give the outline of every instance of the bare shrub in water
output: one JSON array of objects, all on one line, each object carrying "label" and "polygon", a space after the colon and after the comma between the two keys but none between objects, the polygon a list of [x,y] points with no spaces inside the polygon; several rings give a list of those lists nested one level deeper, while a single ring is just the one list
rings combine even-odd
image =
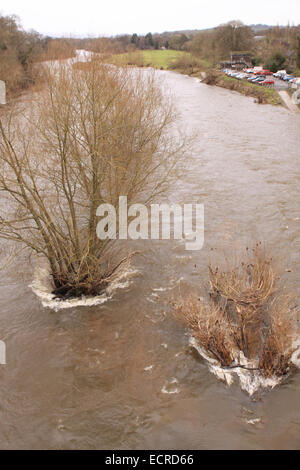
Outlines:
[{"label": "bare shrub in water", "polygon": [[210,280],[210,295],[211,299],[209,303],[200,302],[196,297],[189,297],[178,302],[175,306],[176,312],[192,330],[192,334],[200,346],[213,358],[218,360],[222,367],[234,367],[241,366],[247,368],[244,364],[238,364],[237,359],[241,351],[247,360],[258,363],[257,369],[266,377],[285,375],[292,368],[291,359],[293,351],[293,338],[295,322],[290,296],[278,294],[276,282],[278,278],[273,267],[272,259],[266,255],[261,245],[257,244],[253,250],[247,250],[247,258],[237,266],[223,270],[218,267],[209,266]]},{"label": "bare shrub in water", "polygon": [[233,345],[232,339],[229,334],[225,317],[225,311],[213,303],[207,304],[199,301],[197,297],[189,297],[185,299],[181,299],[175,306],[176,314],[186,322],[191,329],[194,337],[200,345],[207,352],[223,366],[229,366],[233,361],[232,349]]},{"label": "bare shrub in water", "polygon": [[54,283],[54,292],[60,296],[94,295],[102,292],[121,267],[116,260],[108,261],[105,256],[112,240],[99,240],[96,235],[96,210],[101,203],[109,203],[118,209],[119,195],[127,195],[129,205],[134,202],[147,203],[166,190],[183,146],[175,139],[173,126],[175,115],[171,104],[163,97],[161,89],[157,87],[153,75],[134,76],[129,71],[117,69],[93,60],[82,68],[59,65],[48,73],[45,92],[37,95],[25,115],[11,115],[0,123],[0,189],[3,197],[0,209],[0,237],[18,242],[30,251],[48,258]]},{"label": "bare shrub in water", "polygon": [[213,268],[209,266],[211,291],[215,295],[221,296],[228,301],[232,301],[237,304],[252,306],[257,307],[266,303],[274,292],[276,277],[272,263],[272,259],[266,255],[258,243],[254,249],[249,252],[246,260],[235,267],[224,271],[220,270],[219,267]]},{"label": "bare shrub in water", "polygon": [[280,376],[285,375],[291,367],[291,359],[293,351],[293,339],[295,331],[295,320],[292,307],[291,299],[287,296],[281,296],[269,308],[268,315],[269,323],[269,327],[266,332],[265,339],[259,363],[259,367],[267,378],[273,375]]}]

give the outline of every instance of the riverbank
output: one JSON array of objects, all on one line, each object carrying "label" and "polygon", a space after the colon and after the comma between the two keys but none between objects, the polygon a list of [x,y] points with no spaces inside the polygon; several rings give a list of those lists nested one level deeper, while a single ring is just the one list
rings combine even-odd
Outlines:
[{"label": "riverbank", "polygon": [[[289,108],[290,109],[295,112],[299,113],[300,111],[300,104],[295,104],[292,98],[296,90],[293,88],[288,88],[286,92],[286,98],[289,103],[289,105],[286,103]],[[291,105],[291,109],[290,107]]]},{"label": "riverbank", "polygon": [[285,104],[282,99],[276,90],[258,85],[242,80],[238,80],[234,78],[229,77],[222,73],[216,70],[210,70],[207,74],[206,78],[202,81],[209,85],[213,85],[228,89],[237,92],[246,96],[251,96],[257,99],[257,102],[261,104],[281,105]]},{"label": "riverbank", "polygon": [[218,70],[212,68],[212,64],[207,60],[198,58],[189,53],[183,51],[167,50],[150,50],[142,51],[138,50],[129,53],[119,54],[111,56],[107,61],[116,65],[122,66],[126,65],[140,67],[152,67],[156,69],[175,71],[179,73],[193,77],[197,77],[207,84],[217,86],[237,92],[246,96],[251,96],[257,99],[257,102],[261,104],[284,105],[284,102],[276,90],[264,87],[247,82],[234,79],[226,76]]}]

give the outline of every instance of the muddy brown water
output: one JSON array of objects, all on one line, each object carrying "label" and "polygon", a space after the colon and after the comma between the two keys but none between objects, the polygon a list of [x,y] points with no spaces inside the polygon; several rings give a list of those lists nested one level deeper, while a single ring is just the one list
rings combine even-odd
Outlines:
[{"label": "muddy brown water", "polygon": [[[258,239],[263,240],[283,261],[284,267],[289,270],[284,276],[284,284],[298,293],[300,274],[299,152],[300,146],[300,118],[283,108],[257,105],[252,99],[221,89],[201,84],[195,79],[169,72],[158,72],[174,95],[184,128],[189,132],[199,131],[199,136],[182,169],[182,179],[169,197],[172,201],[182,203],[201,202],[205,203],[205,246],[200,252],[188,252],[180,241],[135,242],[130,245],[143,250],[142,255],[135,259],[134,265],[141,273],[127,288],[118,290],[112,300],[101,306],[72,308],[55,312],[41,306],[40,301],[29,288],[27,279],[16,278],[12,272],[3,272],[0,288],[0,337],[7,345],[7,365],[0,365],[0,449],[6,449],[208,449],[259,449],[300,448],[300,372],[296,373],[271,392],[262,393],[253,400],[235,384],[230,389],[209,372],[207,365],[189,346],[186,331],[170,314],[169,299],[180,290],[198,289],[204,292],[207,275],[207,263],[215,249],[226,251]],[[21,262],[14,269],[22,270]]]}]

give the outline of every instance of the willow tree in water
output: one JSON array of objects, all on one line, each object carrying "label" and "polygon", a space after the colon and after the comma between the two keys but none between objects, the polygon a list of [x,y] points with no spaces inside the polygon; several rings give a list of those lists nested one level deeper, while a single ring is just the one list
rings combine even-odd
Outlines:
[{"label": "willow tree in water", "polygon": [[104,258],[112,241],[98,239],[96,232],[98,219],[96,212],[99,204],[108,203],[117,208],[120,194],[128,197],[128,203],[134,202],[147,203],[166,190],[183,147],[175,136],[174,129],[175,114],[170,101],[165,99],[152,74],[143,75],[124,69],[117,69],[93,60],[87,63],[60,66],[47,73],[46,89],[33,98],[29,109],[25,114],[15,113],[1,120],[0,127],[0,187],[2,196],[0,225],[0,237],[20,243],[24,247],[48,260],[53,280],[53,293],[63,296],[95,295],[103,291],[115,274],[119,262],[107,263]]}]

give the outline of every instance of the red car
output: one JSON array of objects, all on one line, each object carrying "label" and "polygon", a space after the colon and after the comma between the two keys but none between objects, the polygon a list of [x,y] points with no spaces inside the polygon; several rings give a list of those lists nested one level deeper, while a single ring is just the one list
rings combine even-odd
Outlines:
[{"label": "red car", "polygon": [[269,70],[265,69],[267,70],[263,70],[255,73],[257,74],[255,75],[267,75],[265,76],[269,75],[273,75],[273,73]]},{"label": "red car", "polygon": [[274,80],[270,79],[267,79],[259,83],[261,85],[274,85],[275,81],[274,83]]}]

